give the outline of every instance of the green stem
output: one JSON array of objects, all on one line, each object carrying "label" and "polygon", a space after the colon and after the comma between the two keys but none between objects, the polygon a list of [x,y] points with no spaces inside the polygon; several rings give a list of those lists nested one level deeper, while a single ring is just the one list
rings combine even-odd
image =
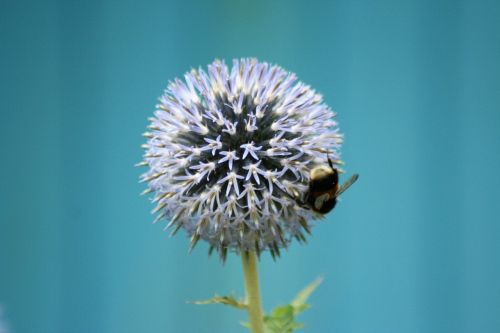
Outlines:
[{"label": "green stem", "polygon": [[247,309],[252,333],[264,333],[263,314],[260,295],[259,281],[257,265],[257,257],[255,252],[245,251],[241,255],[242,259],[245,283],[246,299]]}]

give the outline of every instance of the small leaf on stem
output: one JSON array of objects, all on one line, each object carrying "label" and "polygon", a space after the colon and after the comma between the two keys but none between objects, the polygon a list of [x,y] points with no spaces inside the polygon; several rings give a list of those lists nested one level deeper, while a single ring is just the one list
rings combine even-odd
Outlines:
[{"label": "small leaf on stem", "polygon": [[222,304],[234,307],[240,309],[246,309],[246,305],[243,301],[239,301],[233,296],[220,296],[216,295],[212,298],[205,300],[191,302],[198,305],[215,304]]}]

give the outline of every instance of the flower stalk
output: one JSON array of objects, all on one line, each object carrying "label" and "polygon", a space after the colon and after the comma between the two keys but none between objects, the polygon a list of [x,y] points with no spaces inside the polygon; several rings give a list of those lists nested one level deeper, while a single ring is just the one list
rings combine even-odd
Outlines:
[{"label": "flower stalk", "polygon": [[263,313],[261,301],[259,282],[258,270],[257,266],[258,262],[257,257],[254,251],[243,251],[241,255],[244,274],[246,302],[251,331],[253,333],[264,333]]}]

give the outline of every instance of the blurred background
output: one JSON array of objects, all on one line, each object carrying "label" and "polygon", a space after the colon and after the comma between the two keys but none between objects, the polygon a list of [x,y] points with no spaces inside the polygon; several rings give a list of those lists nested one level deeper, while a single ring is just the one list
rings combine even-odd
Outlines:
[{"label": "blurred background", "polygon": [[345,141],[343,155],[348,172],[359,172],[361,180],[346,193],[334,212],[315,228],[307,246],[295,244],[275,263],[266,253],[260,268],[265,310],[287,302],[303,287],[321,274],[326,278],[310,301],[314,306],[300,317],[306,332],[500,332],[500,23],[499,1],[346,1],[140,1],[118,0],[2,0],[0,11],[0,137],[1,141],[0,236],[0,303],[11,333],[60,332],[67,333],[92,332],[246,332],[239,324],[247,314],[220,305],[196,306],[185,301],[208,298],[215,293],[243,295],[240,257],[231,256],[223,267],[215,256],[208,260],[204,244],[188,255],[188,242],[183,232],[170,239],[161,224],[151,224],[151,202],[138,194],[146,187],[139,183],[142,138],[157,99],[168,82],[191,68],[208,64],[215,58],[254,57],[281,65],[321,92],[329,105],[336,110]]}]

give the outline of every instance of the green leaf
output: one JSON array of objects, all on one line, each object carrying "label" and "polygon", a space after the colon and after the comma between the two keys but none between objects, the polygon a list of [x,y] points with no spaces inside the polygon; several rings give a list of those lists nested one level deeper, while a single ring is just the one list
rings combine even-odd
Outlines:
[{"label": "green leaf", "polygon": [[271,314],[264,317],[264,324],[266,329],[266,333],[292,333],[295,329],[303,327],[295,319],[294,310],[293,306],[289,305],[284,305],[286,306],[281,306],[274,309]]},{"label": "green leaf", "polygon": [[215,304],[222,304],[234,307],[240,309],[246,309],[246,305],[243,301],[239,301],[233,296],[221,296],[215,295],[213,298],[205,300],[191,302],[198,305]]},{"label": "green leaf", "polygon": [[323,278],[318,278],[301,291],[300,291],[292,302],[288,305],[280,306],[274,309],[270,315],[264,316],[264,322],[266,333],[291,333],[295,330],[303,327],[303,324],[296,321],[296,316],[310,307],[306,302],[315,289],[321,284]]},{"label": "green leaf", "polygon": [[294,300],[291,303],[291,305],[294,309],[294,314],[296,315],[302,312],[310,307],[306,302],[310,296],[318,286],[322,283],[323,279],[322,277],[319,277],[311,283],[298,293]]}]

